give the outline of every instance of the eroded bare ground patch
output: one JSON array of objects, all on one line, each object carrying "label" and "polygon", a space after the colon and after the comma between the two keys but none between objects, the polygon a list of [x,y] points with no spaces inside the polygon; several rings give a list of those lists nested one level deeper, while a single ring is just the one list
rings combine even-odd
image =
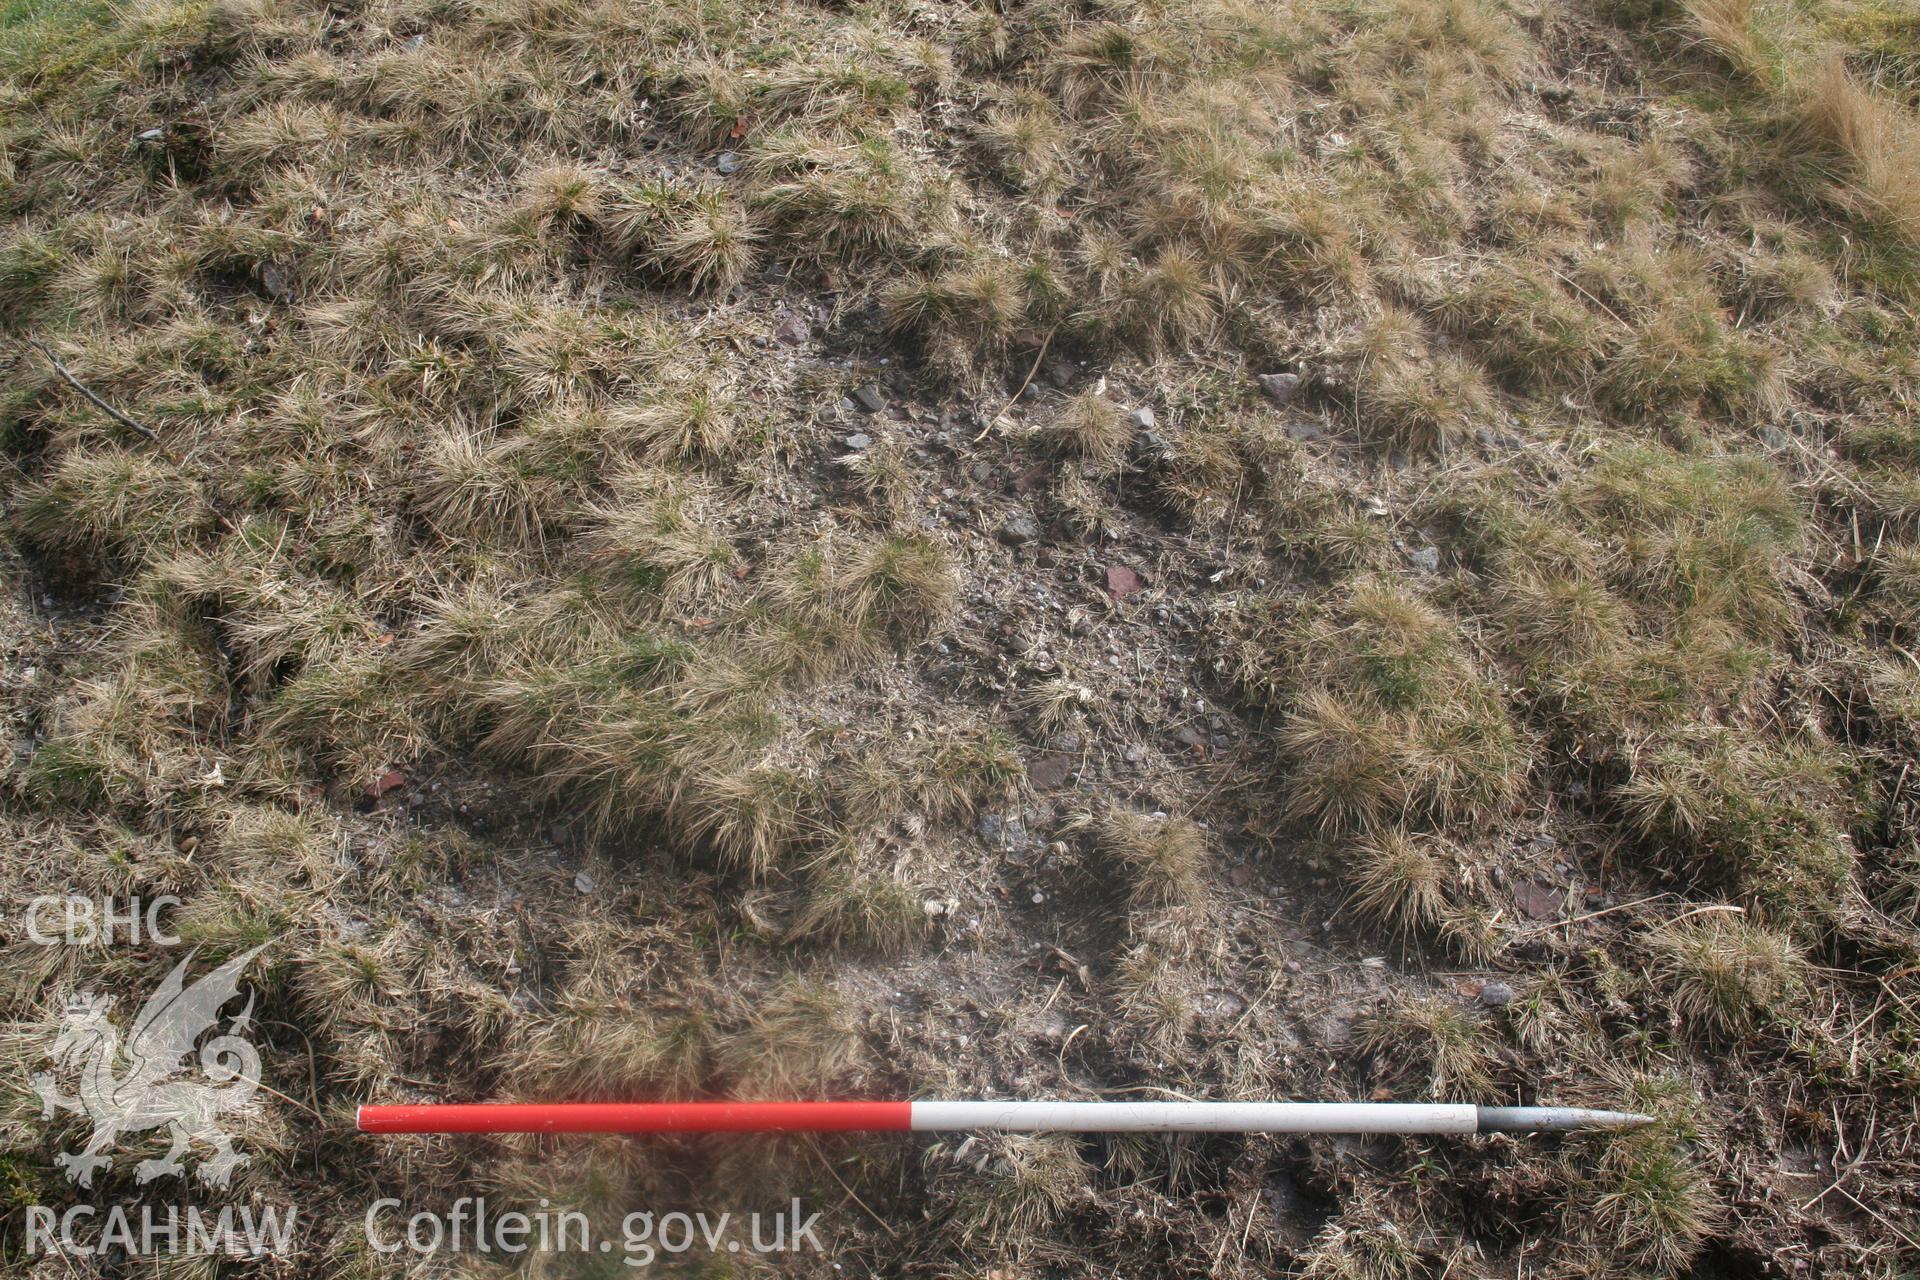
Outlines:
[{"label": "eroded bare ground patch", "polygon": [[[1810,17],[1769,5],[1375,0],[1007,5],[220,0],[8,21],[0,31],[0,319],[7,329],[4,875],[10,893],[180,894],[179,929],[208,961],[270,943],[256,982],[268,1084],[231,1197],[303,1205],[298,1253],[246,1266],[304,1275],[398,1275],[360,1239],[372,1195],[573,1205],[612,1225],[630,1208],[826,1206],[844,1274],[1896,1275],[1919,1263],[1915,1099],[1920,444],[1913,395],[1920,160],[1911,18],[1860,3]],[[362,1100],[815,1095],[1461,1099],[1632,1105],[1662,1122],[1617,1140],[372,1141],[350,1135]],[[174,962],[159,950],[46,950],[9,945],[4,1220],[71,1195],[49,1154],[77,1134],[26,1090],[69,982],[144,991]],[[47,354],[155,437],[113,422],[58,375]],[[603,1260],[552,1256],[530,1269],[569,1275]]]}]

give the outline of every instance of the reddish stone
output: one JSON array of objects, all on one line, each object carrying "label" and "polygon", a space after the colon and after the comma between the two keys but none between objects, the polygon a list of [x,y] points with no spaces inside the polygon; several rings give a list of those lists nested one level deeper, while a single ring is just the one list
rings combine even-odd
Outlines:
[{"label": "reddish stone", "polygon": [[1054,789],[1066,784],[1073,775],[1073,761],[1068,755],[1060,753],[1046,753],[1035,759],[1028,767],[1028,779],[1034,787],[1044,790]]},{"label": "reddish stone", "polygon": [[1561,891],[1550,887],[1528,881],[1519,883],[1515,890],[1516,902],[1522,912],[1533,920],[1546,920],[1554,918],[1559,914],[1565,898]]}]

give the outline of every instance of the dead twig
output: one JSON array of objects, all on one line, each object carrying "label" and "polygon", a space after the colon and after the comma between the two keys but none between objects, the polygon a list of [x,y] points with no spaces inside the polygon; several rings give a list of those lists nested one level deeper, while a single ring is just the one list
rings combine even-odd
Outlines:
[{"label": "dead twig", "polygon": [[988,417],[979,435],[974,438],[974,443],[984,440],[994,425],[1019,399],[1031,383],[1047,353],[1058,326],[1056,325],[1045,334],[1030,368],[1013,395],[999,411]]},{"label": "dead twig", "polygon": [[159,443],[159,436],[154,430],[134,419],[108,402],[77,378],[54,353],[47,343],[31,339],[29,344],[41,352],[61,378],[117,423],[143,436],[151,442]]}]

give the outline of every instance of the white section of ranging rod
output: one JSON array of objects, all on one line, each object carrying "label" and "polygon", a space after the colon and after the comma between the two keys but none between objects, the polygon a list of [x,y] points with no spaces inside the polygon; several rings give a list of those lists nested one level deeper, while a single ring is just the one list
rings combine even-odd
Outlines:
[{"label": "white section of ranging rod", "polygon": [[1006,1101],[915,1101],[911,1107],[911,1128],[916,1131],[962,1130],[1116,1132],[1256,1132],[1346,1134],[1469,1134],[1489,1132],[1557,1132],[1628,1128],[1652,1122],[1652,1117],[1634,1113],[1558,1107],[1483,1107],[1470,1104],[1144,1101],[1138,1102]]},{"label": "white section of ranging rod", "polygon": [[1011,1101],[916,1101],[912,1103],[911,1126],[915,1131],[960,1130],[1119,1132],[1243,1132],[1445,1134],[1471,1134],[1478,1131],[1478,1108],[1469,1104],[1326,1103],[1141,1101],[1137,1102]]}]

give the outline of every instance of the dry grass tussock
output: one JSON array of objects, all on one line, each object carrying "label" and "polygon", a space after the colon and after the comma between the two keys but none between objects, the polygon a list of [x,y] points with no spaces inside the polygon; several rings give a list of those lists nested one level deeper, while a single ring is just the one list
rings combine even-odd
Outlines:
[{"label": "dry grass tussock", "polygon": [[1805,90],[1807,123],[1814,136],[1837,154],[1841,170],[1835,194],[1838,203],[1851,207],[1910,241],[1920,241],[1920,147],[1920,121],[1911,110],[1861,84],[1837,54],[1820,62]]}]

